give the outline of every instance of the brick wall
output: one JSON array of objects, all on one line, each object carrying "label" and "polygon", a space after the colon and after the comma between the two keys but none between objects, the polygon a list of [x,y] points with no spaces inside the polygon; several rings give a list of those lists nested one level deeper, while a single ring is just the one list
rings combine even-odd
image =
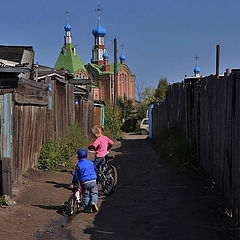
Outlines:
[{"label": "brick wall", "polygon": [[[126,98],[129,99],[135,100],[135,78],[131,73],[129,68],[124,63],[119,70],[117,82],[117,97],[119,97],[124,98],[124,94],[126,94]],[[109,102],[113,103],[113,97],[111,93],[111,89],[113,86],[114,75],[108,74],[99,75],[97,71],[91,67],[89,66],[88,65],[87,69],[90,74],[92,81],[98,85],[99,87],[99,98],[97,99],[101,99],[107,102]],[[114,87],[112,90],[113,94],[114,92]],[[96,99],[95,97],[94,95],[94,99]]]}]

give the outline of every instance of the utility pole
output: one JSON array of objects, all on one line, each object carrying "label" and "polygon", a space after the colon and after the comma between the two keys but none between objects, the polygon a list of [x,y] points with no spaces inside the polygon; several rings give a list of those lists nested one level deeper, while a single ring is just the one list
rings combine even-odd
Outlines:
[{"label": "utility pole", "polygon": [[124,93],[124,123],[126,119],[126,104],[127,98],[126,97],[126,93]]},{"label": "utility pole", "polygon": [[216,78],[219,78],[219,69],[220,55],[220,45],[217,45],[216,48]]},{"label": "utility pole", "polygon": [[117,74],[118,76],[117,71],[117,40],[118,39],[114,38],[114,114],[116,110],[117,100]]}]

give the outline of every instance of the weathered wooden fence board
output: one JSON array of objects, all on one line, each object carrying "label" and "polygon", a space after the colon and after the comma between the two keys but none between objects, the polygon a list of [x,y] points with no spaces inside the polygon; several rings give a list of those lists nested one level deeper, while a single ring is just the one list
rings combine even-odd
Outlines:
[{"label": "weathered wooden fence board", "polygon": [[195,148],[194,157],[195,155],[196,166],[201,166],[213,178],[216,183],[216,187],[222,197],[225,209],[233,214],[234,219],[240,222],[240,162],[239,158],[240,154],[240,150],[239,146],[240,142],[240,72],[234,72],[229,76],[221,77],[218,79],[214,76],[205,77],[193,82],[184,82],[171,85],[170,84],[165,102],[161,103],[156,103],[153,105],[152,118],[152,126],[153,138],[156,138],[160,130],[169,127],[177,127],[186,133],[186,137],[188,141],[194,144]]},{"label": "weathered wooden fence board", "polygon": [[14,123],[14,129],[15,129],[13,137],[14,141],[14,161],[13,166],[14,176],[13,180],[16,181],[23,173],[27,171],[30,167],[37,166],[40,151],[44,138],[46,122],[46,108],[39,106],[30,106],[14,105],[14,116],[15,114]]},{"label": "weathered wooden fence board", "polygon": [[[68,126],[77,121],[82,123],[86,136],[93,125],[93,111],[94,107],[92,101],[85,99],[81,99],[77,107],[75,101],[74,85],[70,84],[66,81],[62,79],[54,79],[47,77],[43,83],[37,82],[27,79],[14,79],[14,89],[10,88],[5,88],[0,90],[0,117],[1,121],[0,130],[0,137],[2,138],[0,144],[0,158],[9,157],[11,160],[12,178],[13,182],[17,182],[22,175],[30,168],[37,165],[42,144],[48,139],[52,139],[56,140],[65,133]],[[3,177],[0,172],[0,180]],[[3,143],[6,137],[6,144]],[[9,118],[10,114],[13,118]]]},{"label": "weathered wooden fence board", "polygon": [[1,194],[3,195],[7,195],[11,197],[12,197],[12,179],[11,168],[12,170],[11,163],[11,158],[2,158],[1,160],[0,158],[1,172],[2,177],[1,186]]}]

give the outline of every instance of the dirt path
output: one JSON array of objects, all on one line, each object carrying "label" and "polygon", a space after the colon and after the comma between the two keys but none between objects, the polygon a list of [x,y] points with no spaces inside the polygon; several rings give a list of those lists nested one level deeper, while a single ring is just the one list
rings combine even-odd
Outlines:
[{"label": "dirt path", "polygon": [[176,240],[198,240],[202,239],[221,240],[235,239],[230,230],[230,222],[218,214],[216,203],[216,198],[208,182],[201,175],[189,176],[181,173],[159,157],[153,149],[152,145],[140,135],[133,135],[127,134],[120,144],[116,145],[114,151],[115,156],[114,163],[118,170],[118,185],[113,195],[109,197],[100,197],[99,202],[100,211],[96,214],[80,213],[71,219],[65,218],[63,204],[71,193],[66,189],[73,176],[67,173],[56,173],[37,171],[30,171],[18,191],[16,200],[18,204],[14,207],[0,209],[0,239],[17,240],[29,239],[46,240],[52,239],[63,240],[93,240],[97,239],[106,240],[110,239],[119,240],[129,239],[134,240],[149,240],[153,239]]}]

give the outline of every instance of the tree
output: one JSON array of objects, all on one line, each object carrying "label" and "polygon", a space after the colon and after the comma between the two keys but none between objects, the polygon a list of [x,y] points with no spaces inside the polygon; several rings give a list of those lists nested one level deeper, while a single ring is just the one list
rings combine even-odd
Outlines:
[{"label": "tree", "polygon": [[142,102],[136,102],[135,106],[135,110],[137,119],[141,120],[146,117],[147,105],[146,103]]},{"label": "tree", "polygon": [[135,88],[136,92],[135,90],[137,98],[136,100],[139,102],[142,102],[143,94],[144,91],[143,88],[144,90],[143,83],[137,83],[135,84]]},{"label": "tree", "polygon": [[133,101],[130,99],[126,99],[126,95],[124,95],[124,99],[120,98],[117,99],[117,105],[120,111],[120,116],[122,121],[123,119],[125,120],[129,118],[132,113],[133,109]]},{"label": "tree", "polygon": [[136,101],[135,108],[136,115],[138,119],[142,119],[145,117],[147,110],[148,103],[149,104],[152,102],[162,102],[165,100],[166,96],[166,92],[169,84],[167,80],[167,78],[162,78],[159,80],[158,87],[156,88],[152,86],[146,87],[143,92],[142,89],[143,89],[142,85],[138,85],[136,88],[137,91],[138,101]]},{"label": "tree", "polygon": [[116,111],[113,111],[113,106],[110,104],[106,104],[105,107],[105,119],[104,117],[105,126],[104,124],[105,130],[104,130],[106,137],[107,135],[110,139],[114,140],[120,137],[121,135],[121,127],[122,123],[120,118],[120,114],[117,108]]},{"label": "tree", "polygon": [[143,97],[142,98],[144,103],[147,104],[148,104],[155,101],[155,97],[154,96],[155,92],[155,88],[152,86],[150,86],[146,88],[145,89],[143,93]]},{"label": "tree", "polygon": [[167,78],[161,78],[159,81],[158,86],[154,93],[154,100],[158,102],[163,102],[165,100],[166,96],[167,89],[169,85],[168,80],[167,82]]}]

